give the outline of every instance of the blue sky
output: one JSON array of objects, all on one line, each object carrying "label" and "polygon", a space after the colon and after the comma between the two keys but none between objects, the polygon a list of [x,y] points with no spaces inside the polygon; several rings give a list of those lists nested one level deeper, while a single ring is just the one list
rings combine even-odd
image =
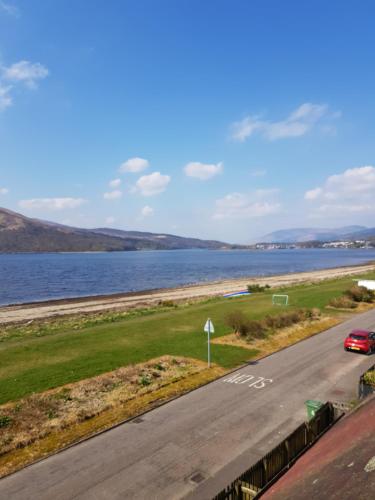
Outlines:
[{"label": "blue sky", "polygon": [[375,203],[375,134],[374,1],[349,1],[205,0],[108,0],[0,0],[0,205],[36,217],[84,227],[113,227],[171,233],[247,243],[274,229],[303,226],[330,227],[352,224],[374,225]]}]

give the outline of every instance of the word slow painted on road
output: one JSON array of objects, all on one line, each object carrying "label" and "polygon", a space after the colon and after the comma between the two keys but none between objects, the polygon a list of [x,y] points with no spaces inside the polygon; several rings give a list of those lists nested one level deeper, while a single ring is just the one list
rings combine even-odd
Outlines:
[{"label": "word slow painted on road", "polygon": [[257,389],[262,389],[273,382],[273,379],[265,378],[260,376],[256,376],[249,374],[240,373],[240,374],[237,373],[223,380],[224,383],[239,384],[247,384],[247,382],[252,382],[247,386]]}]

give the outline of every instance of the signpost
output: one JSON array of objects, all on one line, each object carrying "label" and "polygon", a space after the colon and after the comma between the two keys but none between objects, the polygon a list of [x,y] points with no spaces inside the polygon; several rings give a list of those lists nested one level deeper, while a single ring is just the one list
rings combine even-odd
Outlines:
[{"label": "signpost", "polygon": [[208,318],[205,324],[204,328],[204,332],[206,332],[208,336],[208,366],[210,369],[210,334],[213,333],[214,333],[214,326],[210,318]]}]

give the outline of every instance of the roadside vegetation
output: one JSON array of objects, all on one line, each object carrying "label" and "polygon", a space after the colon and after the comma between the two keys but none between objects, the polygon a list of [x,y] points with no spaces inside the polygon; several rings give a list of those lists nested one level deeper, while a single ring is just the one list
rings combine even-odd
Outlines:
[{"label": "roadside vegetation", "polygon": [[306,321],[314,321],[321,317],[321,311],[317,308],[311,309],[298,309],[273,315],[266,315],[262,320],[254,320],[250,319],[240,310],[236,310],[228,314],[226,318],[226,324],[232,329],[235,334],[249,342],[255,339],[265,338],[270,335],[274,334],[277,330]]},{"label": "roadside vegetation", "polygon": [[16,449],[22,448],[52,433],[92,418],[104,412],[125,404],[134,399],[186,377],[199,373],[207,367],[204,363],[184,358],[174,358],[166,356],[135,366],[131,366],[68,385],[62,388],[31,395],[16,402],[5,405],[0,409],[0,456]]},{"label": "roadside vegetation", "polygon": [[328,305],[334,308],[345,309],[356,309],[360,303],[372,304],[375,300],[375,295],[374,291],[370,290],[365,287],[355,285],[351,287],[343,292],[342,296],[332,298],[329,302]]}]

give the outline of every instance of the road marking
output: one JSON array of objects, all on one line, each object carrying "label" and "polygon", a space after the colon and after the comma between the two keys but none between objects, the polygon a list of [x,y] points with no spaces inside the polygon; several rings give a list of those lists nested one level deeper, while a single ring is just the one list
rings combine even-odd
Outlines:
[{"label": "road marking", "polygon": [[262,389],[267,385],[273,382],[273,380],[266,378],[249,374],[234,374],[222,381],[226,383],[237,384],[245,384],[251,382],[247,387],[252,387],[256,389]]}]

